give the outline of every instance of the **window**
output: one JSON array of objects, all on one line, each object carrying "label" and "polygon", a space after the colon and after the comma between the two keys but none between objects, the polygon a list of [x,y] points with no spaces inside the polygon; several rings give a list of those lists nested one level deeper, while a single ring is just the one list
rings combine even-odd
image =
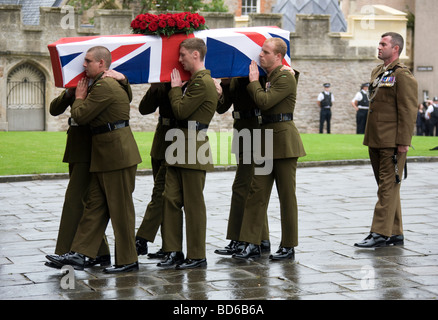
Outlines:
[{"label": "window", "polygon": [[250,13],[257,13],[258,11],[258,0],[242,0],[242,4],[241,13],[243,15],[247,15]]}]

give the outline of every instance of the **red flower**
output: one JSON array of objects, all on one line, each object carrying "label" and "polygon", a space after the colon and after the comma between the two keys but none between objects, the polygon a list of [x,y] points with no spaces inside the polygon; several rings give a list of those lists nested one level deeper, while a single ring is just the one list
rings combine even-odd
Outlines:
[{"label": "red flower", "polygon": [[186,26],[185,21],[183,20],[177,20],[177,28],[181,30],[182,29]]},{"label": "red flower", "polygon": [[145,30],[147,27],[147,23],[145,21],[141,21],[139,24],[139,27],[141,30]]},{"label": "red flower", "polygon": [[169,27],[174,27],[176,25],[176,21],[172,18],[168,18],[167,23]]},{"label": "red flower", "polygon": [[153,21],[148,25],[148,29],[152,32],[154,32],[158,30],[158,24],[154,21]]}]

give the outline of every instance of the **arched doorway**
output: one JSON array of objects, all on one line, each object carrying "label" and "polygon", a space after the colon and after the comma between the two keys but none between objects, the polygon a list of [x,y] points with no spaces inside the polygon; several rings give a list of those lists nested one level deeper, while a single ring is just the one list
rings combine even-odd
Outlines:
[{"label": "arched doorway", "polygon": [[45,131],[45,75],[35,67],[29,64],[23,64],[13,69],[9,74],[7,80],[7,109],[8,131]]}]

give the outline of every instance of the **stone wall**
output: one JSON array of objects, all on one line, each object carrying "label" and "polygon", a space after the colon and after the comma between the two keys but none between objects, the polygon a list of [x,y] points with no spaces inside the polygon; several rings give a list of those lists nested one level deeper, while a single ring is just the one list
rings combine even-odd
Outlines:
[{"label": "stone wall", "polygon": [[[291,54],[293,67],[301,72],[298,88],[298,97],[295,115],[295,121],[301,133],[318,133],[319,113],[315,98],[322,89],[322,83],[331,82],[336,102],[333,110],[332,133],[355,133],[355,112],[350,103],[361,83],[368,81],[371,70],[377,63],[375,59],[375,48],[350,47],[347,41],[342,39],[340,34],[329,32],[329,16],[320,16],[302,15],[297,18],[297,28],[295,33],[291,33]],[[129,26],[133,16],[132,11],[122,10],[96,10],[94,27],[83,27],[78,24],[79,15],[74,15],[72,21],[66,21],[66,13],[59,8],[41,8],[40,26],[25,26],[21,24],[20,6],[4,5],[0,7],[0,23],[2,30],[0,37],[0,130],[8,130],[6,106],[6,85],[9,72],[18,65],[28,63],[38,68],[46,78],[46,116],[46,131],[66,130],[69,111],[58,117],[52,117],[48,112],[50,101],[58,95],[62,89],[55,88],[47,45],[63,37],[116,34],[130,34]],[[134,131],[154,131],[159,113],[143,116],[138,112],[138,105],[149,85],[132,85],[134,97],[131,106],[131,124]],[[233,15],[209,13],[204,15],[209,26],[216,28],[234,27]],[[277,14],[269,15],[249,15],[249,26],[281,25],[281,16]],[[231,111],[221,115],[215,115],[211,124],[211,130],[231,130],[232,126]],[[64,28],[60,22],[68,22],[72,28]]]}]

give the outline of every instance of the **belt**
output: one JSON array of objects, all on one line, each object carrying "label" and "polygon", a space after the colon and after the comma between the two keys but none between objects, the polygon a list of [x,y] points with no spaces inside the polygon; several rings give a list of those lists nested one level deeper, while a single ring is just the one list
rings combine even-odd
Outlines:
[{"label": "belt", "polygon": [[232,114],[233,119],[238,120],[248,119],[260,116],[260,114],[261,114],[259,109],[251,109],[253,110],[245,111],[233,111]]},{"label": "belt", "polygon": [[69,117],[68,120],[69,127],[70,126],[79,126],[79,124],[77,124],[73,118]]},{"label": "belt", "polygon": [[259,123],[262,124],[274,123],[278,122],[291,121],[293,120],[293,114],[291,113],[280,113],[282,114],[267,115],[263,115],[259,117]]},{"label": "belt", "polygon": [[97,127],[93,127],[91,128],[91,132],[93,135],[100,134],[112,131],[123,128],[129,126],[129,120],[120,120],[113,123],[108,123],[105,125]]},{"label": "belt", "polygon": [[367,110],[370,108],[367,106],[358,106],[358,108],[363,110]]},{"label": "belt", "polygon": [[177,127],[181,128],[185,128],[193,130],[201,130],[208,129],[208,124],[204,124],[197,121],[189,120],[190,121],[184,120],[177,120]]},{"label": "belt", "polygon": [[174,127],[178,124],[177,123],[176,119],[172,118],[166,118],[159,116],[159,123],[163,125],[168,126]]}]

